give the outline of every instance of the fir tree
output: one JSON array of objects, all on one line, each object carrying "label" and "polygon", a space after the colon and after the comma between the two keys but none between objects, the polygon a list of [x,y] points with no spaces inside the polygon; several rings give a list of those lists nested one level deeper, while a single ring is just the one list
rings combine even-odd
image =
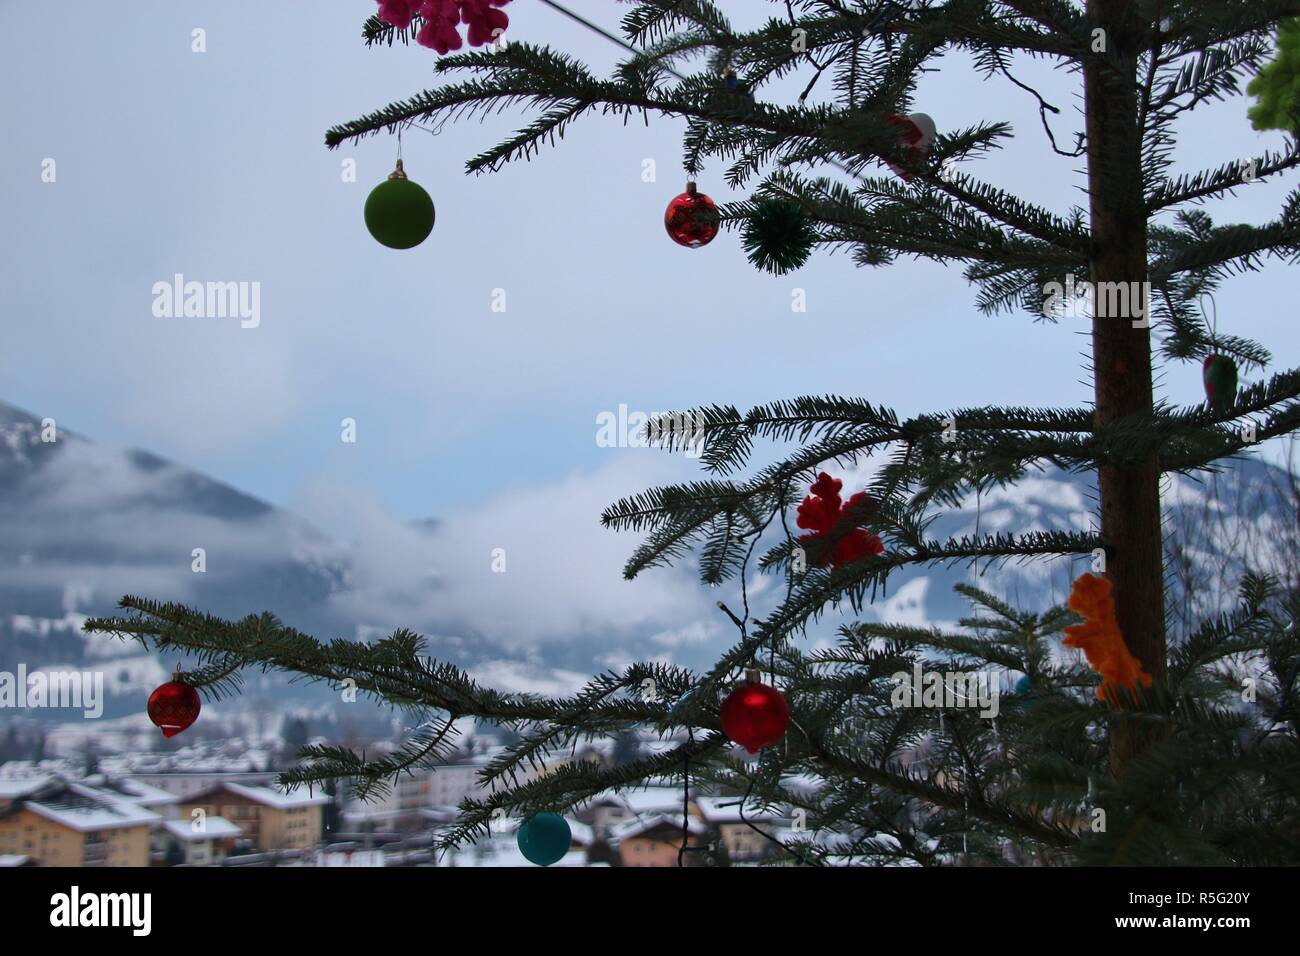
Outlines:
[{"label": "fir tree", "polygon": [[[1177,635],[1167,631],[1159,480],[1168,473],[1196,474],[1300,425],[1300,369],[1276,373],[1217,404],[1174,408],[1153,398],[1153,340],[1162,361],[1190,362],[1225,353],[1249,370],[1272,360],[1257,342],[1211,334],[1194,305],[1227,276],[1300,253],[1300,194],[1292,191],[1274,222],[1217,224],[1194,204],[1243,184],[1242,156],[1190,175],[1171,172],[1178,120],[1208,101],[1233,96],[1273,53],[1272,31],[1300,10],[1295,0],[919,0],[909,5],[843,0],[782,0],[757,30],[734,30],[720,6],[705,0],[640,0],[621,22],[630,55],[605,79],[564,53],[520,41],[437,60],[447,82],[327,131],[329,147],[418,121],[469,118],[520,105],[538,113],[520,132],[468,162],[476,174],[532,157],[586,115],[684,117],[687,172],[718,159],[751,199],[721,207],[723,225],[744,230],[757,264],[777,272],[800,264],[809,247],[846,247],[859,265],[881,267],[904,255],[963,265],[981,312],[1020,311],[1043,319],[1045,289],[1068,280],[1093,283],[1092,404],[1076,408],[959,407],[903,419],[876,397],[804,396],[742,410],[716,405],[651,423],[651,434],[670,451],[703,438],[706,479],[643,493],[608,507],[603,524],[646,535],[625,568],[626,577],[695,554],[704,583],[738,587],[742,607],[719,606],[737,628],[737,640],[706,673],[652,663],[598,675],[573,697],[504,694],[478,685],[453,664],[424,657],[420,636],[403,629],[374,644],[316,641],[264,613],[229,622],[180,606],[127,596],[122,615],[86,626],[194,654],[199,663],[185,678],[214,695],[234,690],[249,667],[355,687],[423,718],[399,752],[373,760],[341,747],[308,747],[288,784],[347,778],[364,794],[451,751],[455,719],[473,716],[523,734],[483,772],[494,794],[466,802],[445,846],[487,833],[494,812],[566,811],[605,790],[662,778],[750,796],[747,805],[788,807],[808,822],[789,849],[797,862],[1283,863],[1300,861],[1300,708],[1297,703],[1300,597],[1263,574],[1244,577],[1238,606]],[[977,588],[961,587],[975,610],[958,631],[864,623],[853,618],[900,567],[1086,557],[1104,564],[1124,645],[1152,683],[1098,699],[1098,674],[1056,645],[1077,616],[1063,607],[1024,612]],[[1006,122],[941,131],[922,159],[907,156],[886,116],[908,112],[922,69],[947,50],[964,50],[990,85],[1037,99],[1045,133],[1064,162],[1085,162],[1088,208],[1044,209],[979,179],[980,159],[1012,137]],[[1043,464],[1097,476],[1098,529],[934,538],[926,530],[934,516],[975,491],[1010,484]],[[919,664],[943,669],[1027,674],[994,723],[967,708],[894,707],[895,675]],[[754,663],[788,696],[793,718],[784,742],[745,760],[720,731],[719,698]],[[793,509],[826,462],[852,463],[875,453],[887,458],[847,522],[818,542],[801,542],[790,528]],[[1053,105],[1014,75],[1018,57],[1045,58],[1081,78],[1086,123],[1075,144],[1056,142]],[[616,735],[651,726],[676,745],[611,767],[552,760],[582,740]],[[784,578],[783,597],[755,620],[744,585],[751,569]],[[1276,177],[1300,163],[1294,139],[1250,161],[1253,177]],[[881,538],[885,550],[835,564],[833,548],[859,531]],[[844,617],[833,649],[808,652],[809,635],[830,612]],[[1102,290],[1150,283],[1150,296],[1108,313]],[[363,28],[367,43],[387,46],[415,35],[371,19]],[[797,446],[773,464],[750,468],[758,439]],[[764,92],[790,74],[807,83],[794,102],[769,101]],[[825,784],[814,795],[787,785],[791,774],[812,774]],[[518,784],[520,770],[550,762],[550,772]]]}]

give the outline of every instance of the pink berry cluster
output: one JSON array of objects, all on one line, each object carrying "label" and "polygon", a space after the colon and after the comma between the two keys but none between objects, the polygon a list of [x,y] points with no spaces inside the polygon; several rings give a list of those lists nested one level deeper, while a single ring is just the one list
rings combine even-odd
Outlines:
[{"label": "pink berry cluster", "polygon": [[415,38],[420,45],[431,48],[441,55],[461,48],[463,42],[457,25],[463,23],[468,26],[467,38],[470,46],[480,46],[492,42],[509,24],[507,15],[499,9],[511,0],[377,0],[380,6],[379,19],[399,29],[406,29],[417,15],[424,21]]}]

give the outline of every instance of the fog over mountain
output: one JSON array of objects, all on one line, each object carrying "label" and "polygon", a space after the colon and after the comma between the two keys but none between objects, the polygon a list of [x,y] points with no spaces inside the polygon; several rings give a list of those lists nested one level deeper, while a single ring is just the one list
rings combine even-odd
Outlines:
[{"label": "fog over mountain", "polygon": [[[44,441],[40,417],[0,403],[0,671],[42,667],[103,668],[111,716],[142,713],[142,699],[171,667],[137,645],[79,632],[84,616],[110,612],[124,593],[180,602],[229,618],[267,610],[313,636],[367,638],[403,625],[427,635],[430,653],[463,666],[485,683],[504,689],[553,692],[574,686],[588,674],[644,658],[706,667],[736,633],[713,603],[720,599],[739,609],[738,587],[702,587],[689,567],[657,570],[631,583],[621,580],[621,566],[637,540],[600,529],[599,510],[624,493],[672,479],[653,450],[612,459],[609,466],[550,486],[526,489],[464,512],[416,522],[399,520],[357,490],[323,485],[311,492],[312,510],[346,509],[351,517],[349,541],[335,540],[302,518],[144,451],[112,449],[60,428],[55,442]],[[863,616],[916,624],[952,623],[970,611],[952,584],[968,580],[1033,610],[1064,601],[1071,578],[1086,569],[1086,557],[997,567],[919,569],[898,574]],[[1171,527],[1202,527],[1211,515],[1226,540],[1252,539],[1250,554],[1265,565],[1286,566],[1285,533],[1296,521],[1257,500],[1251,489],[1286,483],[1286,472],[1254,459],[1200,482],[1172,476],[1164,494]],[[931,536],[1089,527],[1093,493],[1090,478],[1046,470],[1008,489],[987,492],[931,524]],[[1184,550],[1189,565],[1215,578],[1227,560],[1229,579],[1244,565],[1195,535]],[[755,574],[748,583],[752,611],[760,614],[781,581]],[[810,629],[808,641],[832,641],[838,621],[832,615]],[[293,684],[285,699],[319,700],[319,691]],[[839,470],[851,489],[865,479],[868,470]],[[196,548],[203,548],[206,571],[193,571]],[[1209,604],[1224,598],[1221,590],[1197,595]],[[493,566],[497,547],[506,560],[504,574]]]}]

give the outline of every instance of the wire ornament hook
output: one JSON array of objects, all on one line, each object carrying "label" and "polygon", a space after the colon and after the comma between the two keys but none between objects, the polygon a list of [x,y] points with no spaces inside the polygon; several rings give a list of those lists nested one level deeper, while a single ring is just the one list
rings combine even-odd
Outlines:
[{"label": "wire ornament hook", "polygon": [[[1201,312],[1202,318],[1210,332],[1210,344],[1212,350],[1217,348],[1217,305],[1212,294],[1208,292],[1202,292],[1198,297],[1198,306]],[[1205,302],[1208,298],[1210,305],[1210,311],[1207,315]]]}]

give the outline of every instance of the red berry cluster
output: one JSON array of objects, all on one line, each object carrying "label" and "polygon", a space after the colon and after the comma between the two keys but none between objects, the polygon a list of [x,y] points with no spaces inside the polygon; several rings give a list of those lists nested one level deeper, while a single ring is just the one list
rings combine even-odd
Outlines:
[{"label": "red berry cluster", "polygon": [[[822,547],[813,549],[814,564],[838,566],[885,552],[879,537],[849,523],[860,523],[869,517],[872,505],[871,498],[862,492],[853,495],[846,504],[842,505],[839,493],[843,482],[823,472],[811,487],[812,494],[806,497],[797,510],[797,526],[814,532],[800,537],[800,544],[815,543]],[[831,546],[831,539],[836,536],[838,540]]]},{"label": "red berry cluster", "polygon": [[470,46],[480,46],[492,42],[508,25],[508,16],[499,9],[511,0],[377,0],[380,7],[378,19],[400,29],[408,28],[415,16],[419,16],[423,23],[416,37],[418,43],[441,54],[460,49],[464,45],[457,25],[463,23],[468,26],[467,38]]}]

